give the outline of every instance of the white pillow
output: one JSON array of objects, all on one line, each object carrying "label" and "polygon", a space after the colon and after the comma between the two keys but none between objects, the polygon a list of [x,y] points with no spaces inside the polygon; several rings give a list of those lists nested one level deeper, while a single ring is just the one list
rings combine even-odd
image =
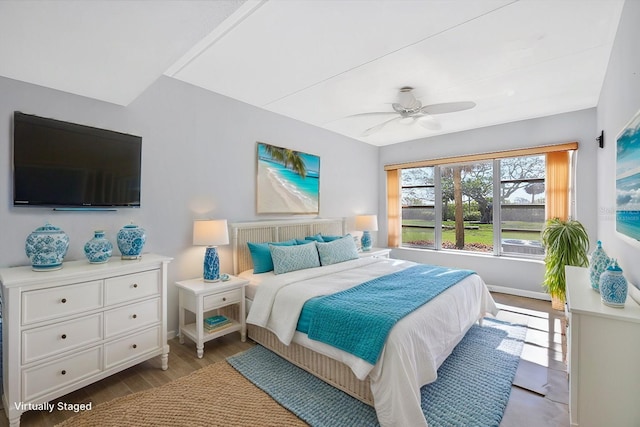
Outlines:
[{"label": "white pillow", "polygon": [[283,246],[269,245],[270,250],[274,266],[274,273],[279,274],[308,268],[319,267],[320,263],[318,256],[318,251],[313,243],[291,246]]},{"label": "white pillow", "polygon": [[359,257],[357,248],[354,239],[349,234],[341,238],[326,243],[316,242],[317,249],[319,254],[321,265],[330,265],[358,258]]}]

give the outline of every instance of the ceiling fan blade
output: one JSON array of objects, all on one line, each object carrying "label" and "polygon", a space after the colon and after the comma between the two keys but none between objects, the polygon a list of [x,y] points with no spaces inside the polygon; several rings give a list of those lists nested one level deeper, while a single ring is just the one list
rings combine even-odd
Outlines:
[{"label": "ceiling fan blade", "polygon": [[360,113],[347,116],[345,117],[352,117],[367,116],[371,116],[378,115],[376,116],[387,115],[397,115],[398,113],[391,111],[387,112],[372,112]]},{"label": "ceiling fan blade", "polygon": [[429,130],[440,130],[442,127],[440,121],[429,115],[423,115],[417,119],[417,122],[423,127]]},{"label": "ceiling fan blade", "polygon": [[367,129],[362,133],[362,136],[369,136],[385,127],[385,126],[391,122],[400,120],[403,117],[399,116],[383,122]]},{"label": "ceiling fan blade", "polygon": [[456,112],[465,110],[473,108],[476,106],[476,103],[471,101],[465,101],[461,102],[455,102],[435,104],[427,105],[421,108],[421,112],[428,114],[440,114]]}]

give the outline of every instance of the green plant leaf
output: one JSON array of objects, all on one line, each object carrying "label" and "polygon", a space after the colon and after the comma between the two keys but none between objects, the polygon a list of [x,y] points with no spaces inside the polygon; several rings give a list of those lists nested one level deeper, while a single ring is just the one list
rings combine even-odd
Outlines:
[{"label": "green plant leaf", "polygon": [[573,220],[564,221],[554,217],[546,222],[541,234],[542,241],[545,248],[545,272],[543,286],[551,295],[564,300],[566,294],[565,265],[586,267],[589,263],[588,259],[589,239],[585,228],[579,221]]}]

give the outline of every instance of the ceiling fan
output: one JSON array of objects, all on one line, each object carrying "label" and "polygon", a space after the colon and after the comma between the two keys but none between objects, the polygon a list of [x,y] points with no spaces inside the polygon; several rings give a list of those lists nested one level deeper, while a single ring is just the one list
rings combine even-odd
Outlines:
[{"label": "ceiling fan", "polygon": [[418,123],[425,128],[431,130],[439,130],[441,127],[440,122],[431,115],[433,115],[456,112],[471,109],[477,105],[473,102],[469,101],[442,103],[423,106],[421,102],[414,96],[412,87],[402,87],[398,95],[398,102],[392,103],[393,112],[371,112],[356,114],[349,117],[373,115],[394,115],[394,117],[367,129],[362,134],[362,136],[368,136],[380,130],[390,123],[397,122],[409,124]]}]

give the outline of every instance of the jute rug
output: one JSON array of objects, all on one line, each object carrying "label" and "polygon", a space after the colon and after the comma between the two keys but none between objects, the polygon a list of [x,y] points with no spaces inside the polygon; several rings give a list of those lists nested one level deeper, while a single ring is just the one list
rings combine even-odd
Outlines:
[{"label": "jute rug", "polygon": [[257,426],[284,427],[307,426],[307,424],[281,406],[267,394],[251,383],[224,360],[203,368],[188,375],[156,388],[121,397],[99,405],[61,423],[57,427],[158,427],[167,426],[238,427]]},{"label": "jute rug", "polygon": [[[337,427],[378,426],[374,409],[351,397],[293,365],[261,346],[255,346],[247,351],[201,369],[163,386],[112,400],[59,424],[59,427],[97,427],[218,426],[231,427],[262,426],[287,427],[292,426]],[[498,426],[509,398],[512,383],[522,350],[526,327],[486,319],[483,327],[474,325],[438,371],[438,380],[421,388],[422,407],[430,427],[475,426]]]}]

